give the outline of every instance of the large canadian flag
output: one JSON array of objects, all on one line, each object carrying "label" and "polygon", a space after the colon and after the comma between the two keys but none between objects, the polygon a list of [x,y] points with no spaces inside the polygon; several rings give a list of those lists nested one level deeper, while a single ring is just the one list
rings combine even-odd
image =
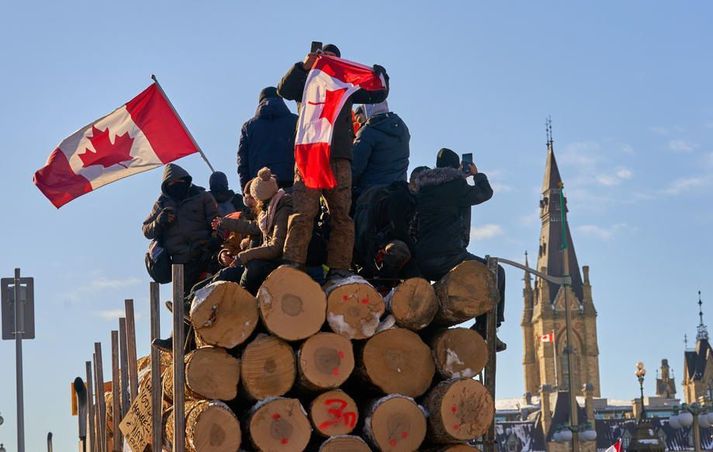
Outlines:
[{"label": "large canadian flag", "polygon": [[304,89],[295,142],[295,158],[297,167],[306,186],[317,189],[328,189],[336,187],[336,181],[330,166],[331,145],[335,120],[350,96],[360,89],[375,91],[385,89],[384,80],[369,67],[336,57],[321,55],[317,59],[307,78]]},{"label": "large canadian flag", "polygon": [[82,195],[110,183],[137,173],[155,168],[200,150],[158,83],[154,83],[137,96],[111,113],[84,127],[62,141],[50,155],[45,166],[36,172],[33,179],[35,184],[57,208]]}]

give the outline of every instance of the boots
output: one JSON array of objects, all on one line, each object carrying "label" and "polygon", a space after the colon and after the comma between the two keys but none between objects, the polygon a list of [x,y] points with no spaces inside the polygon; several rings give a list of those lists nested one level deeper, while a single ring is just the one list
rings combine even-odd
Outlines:
[{"label": "boots", "polygon": [[152,342],[152,346],[157,349],[168,353],[173,353],[173,337],[172,335],[165,339],[156,338]]},{"label": "boots", "polygon": [[[473,330],[480,334],[483,339],[486,340],[486,326],[477,322],[469,328]],[[495,339],[496,343],[495,344],[496,352],[501,352],[507,350],[507,344],[498,338],[496,333]]]},{"label": "boots", "polygon": [[[166,302],[165,300],[165,305],[168,311],[172,313],[173,311],[173,307],[172,302],[171,300],[167,300]],[[185,323],[190,324],[190,320],[189,313],[184,310],[184,319]]]}]

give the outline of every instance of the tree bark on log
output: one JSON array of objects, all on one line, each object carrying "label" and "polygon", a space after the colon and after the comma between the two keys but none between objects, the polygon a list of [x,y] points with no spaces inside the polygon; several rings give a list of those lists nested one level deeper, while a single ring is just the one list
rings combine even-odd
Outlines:
[{"label": "tree bark on log", "polygon": [[339,436],[334,436],[324,441],[320,447],[319,452],[371,452],[371,448],[367,444],[361,437],[350,435],[343,435]]},{"label": "tree bark on log", "polygon": [[394,328],[378,333],[367,341],[361,354],[360,372],[370,382],[386,394],[401,394],[411,397],[417,397],[425,393],[430,386],[435,372],[435,366],[430,348],[426,345],[416,333],[403,328]]},{"label": "tree bark on log", "polygon": [[265,335],[260,335],[248,344],[243,352],[241,360],[241,375],[243,387],[250,398],[256,400],[260,400],[270,397],[275,397],[283,395],[292,388],[296,377],[296,368],[294,351],[290,345],[277,337]]},{"label": "tree bark on log", "polygon": [[208,346],[197,349],[186,356],[185,361],[185,375],[187,387],[202,398],[213,400],[232,400],[237,396],[240,373],[240,361],[229,354],[222,348]]},{"label": "tree bark on log", "polygon": [[266,327],[270,332],[283,339],[293,341],[304,339],[318,332],[324,323],[326,314],[326,297],[320,286],[309,277],[306,273],[290,267],[282,266],[273,271],[263,283],[258,292],[257,296],[261,317]]},{"label": "tree bark on log", "polygon": [[481,372],[487,362],[488,354],[486,343],[478,333],[468,328],[452,328],[439,331],[430,341],[436,369],[441,376],[446,379],[456,378],[473,377]]},{"label": "tree bark on log", "polygon": [[274,398],[257,403],[251,411],[248,423],[250,437],[253,444],[258,450],[267,451],[303,451],[307,446],[311,436],[311,426],[304,409],[298,399],[282,398]]},{"label": "tree bark on log", "polygon": [[413,451],[418,450],[426,436],[427,428],[426,415],[412,398],[396,394],[391,394],[374,402],[365,414],[364,434],[379,451]]},{"label": "tree bark on log", "polygon": [[300,385],[309,390],[322,390],[336,388],[343,384],[351,374],[354,368],[354,359],[353,348],[350,340],[336,333],[320,332],[307,339],[301,346],[298,355],[298,368]]},{"label": "tree bark on log", "polygon": [[494,402],[487,390],[481,383],[469,378],[442,381],[434,387],[425,399],[425,406],[429,413],[429,440],[436,444],[444,444],[468,441],[483,435],[493,420],[495,411]]},{"label": "tree bark on log", "polygon": [[496,306],[497,292],[493,275],[484,264],[477,261],[465,261],[455,267],[435,284],[434,288],[439,301],[439,310],[434,320],[435,324],[449,326],[463,322],[492,310]]},{"label": "tree bark on log", "polygon": [[349,339],[367,339],[375,334],[381,317],[385,311],[385,304],[382,296],[365,279],[358,277],[350,277],[325,286],[327,293],[327,321],[332,331]]},{"label": "tree bark on log", "polygon": [[323,436],[330,436],[347,435],[353,431],[356,426],[359,419],[359,414],[356,402],[347,394],[343,390],[335,389],[321,394],[313,400],[310,406],[310,418],[317,433]]},{"label": "tree bark on log", "polygon": [[190,320],[195,330],[197,345],[211,345],[223,347],[229,349],[245,342],[252,334],[258,322],[257,300],[237,283],[221,281],[213,283],[197,291],[190,312]]},{"label": "tree bark on log", "polygon": [[391,292],[386,298],[387,307],[389,311],[394,317],[398,326],[409,329],[413,331],[418,331],[429,325],[434,318],[439,308],[439,302],[433,287],[428,281],[422,278],[412,278],[404,281]]}]

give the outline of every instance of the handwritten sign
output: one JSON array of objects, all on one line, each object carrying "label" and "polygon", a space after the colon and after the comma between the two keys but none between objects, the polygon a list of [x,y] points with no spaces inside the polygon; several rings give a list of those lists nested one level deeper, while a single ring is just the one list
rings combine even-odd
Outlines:
[{"label": "handwritten sign", "polygon": [[120,423],[120,429],[133,452],[143,452],[152,439],[152,422],[151,379],[148,377],[146,384],[141,385],[141,389],[129,408],[129,411]]}]

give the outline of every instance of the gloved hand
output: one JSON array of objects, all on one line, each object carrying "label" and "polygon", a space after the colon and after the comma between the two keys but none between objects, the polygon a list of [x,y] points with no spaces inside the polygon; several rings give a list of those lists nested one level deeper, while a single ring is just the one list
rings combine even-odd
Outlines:
[{"label": "gloved hand", "polygon": [[387,81],[389,80],[389,76],[386,71],[386,69],[382,66],[374,63],[373,67],[373,71],[378,75],[383,75],[384,79]]},{"label": "gloved hand", "polygon": [[162,209],[162,210],[157,217],[156,220],[157,223],[162,226],[166,226],[174,222],[176,217],[174,209],[166,207]]}]

